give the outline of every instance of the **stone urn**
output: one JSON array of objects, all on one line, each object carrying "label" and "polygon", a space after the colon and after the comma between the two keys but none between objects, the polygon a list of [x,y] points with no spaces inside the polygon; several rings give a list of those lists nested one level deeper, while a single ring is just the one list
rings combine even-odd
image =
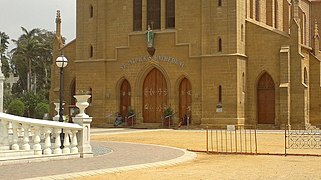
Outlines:
[{"label": "stone urn", "polygon": [[[55,106],[55,110],[57,114],[53,117],[54,122],[55,121],[59,121],[59,116],[60,118],[59,113],[60,103],[59,102],[57,103],[53,103]],[[62,105],[63,107],[65,103],[62,103]]]},{"label": "stone urn", "polygon": [[85,109],[89,106],[88,99],[92,96],[90,95],[74,95],[74,98],[77,100],[76,105],[79,109],[79,114],[76,115],[76,117],[83,117],[88,118],[89,116],[85,113]]}]

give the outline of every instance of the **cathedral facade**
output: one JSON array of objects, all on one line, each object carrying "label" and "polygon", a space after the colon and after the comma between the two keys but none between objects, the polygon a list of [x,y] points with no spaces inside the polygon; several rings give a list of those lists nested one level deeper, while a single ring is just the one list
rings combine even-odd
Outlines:
[{"label": "cathedral facade", "polygon": [[[107,117],[118,112],[125,118],[129,110],[133,110],[136,115],[135,122],[137,127],[162,127],[165,109],[171,108],[174,113],[172,124],[177,125],[187,116],[191,125],[199,127],[208,126],[223,128],[227,125],[250,125],[265,129],[283,129],[288,123],[294,128],[304,128],[312,125],[317,126],[321,125],[321,76],[320,67],[321,56],[319,47],[320,39],[318,32],[318,24],[321,24],[321,1],[315,0],[192,0],[91,0],[85,1],[77,0],[76,39],[63,45],[60,12],[56,16],[56,40],[54,44],[54,58],[62,54],[68,59],[68,66],[64,68],[63,97],[66,104],[64,114],[68,114],[68,107],[76,102],[72,96],[80,91],[87,91],[92,95],[87,112],[93,119],[93,126],[109,126],[114,121]],[[50,97],[52,102],[57,102],[59,95],[59,69],[53,62]]]}]

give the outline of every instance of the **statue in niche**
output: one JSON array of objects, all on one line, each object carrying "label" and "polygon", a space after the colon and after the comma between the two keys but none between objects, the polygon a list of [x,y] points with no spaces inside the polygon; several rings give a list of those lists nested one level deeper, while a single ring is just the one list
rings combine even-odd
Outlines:
[{"label": "statue in niche", "polygon": [[148,25],[147,34],[146,32],[147,42],[147,50],[151,57],[152,56],[153,56],[155,52],[154,43],[154,33],[150,26],[151,25]]}]

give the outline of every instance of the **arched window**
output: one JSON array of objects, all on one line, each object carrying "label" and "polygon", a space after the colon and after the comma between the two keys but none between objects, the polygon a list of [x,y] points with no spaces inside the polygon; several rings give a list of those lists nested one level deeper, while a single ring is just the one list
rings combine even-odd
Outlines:
[{"label": "arched window", "polygon": [[303,81],[305,85],[308,85],[308,76],[306,66],[304,69],[304,80]]},{"label": "arched window", "polygon": [[133,3],[133,31],[141,31],[142,29],[142,0],[134,0]]},{"label": "arched window", "polygon": [[218,100],[219,103],[222,103],[222,87],[223,86],[219,85],[218,92],[219,95]]},{"label": "arched window", "polygon": [[218,43],[218,51],[221,52],[222,52],[222,40],[223,39],[219,38]]},{"label": "arched window", "polygon": [[159,0],[147,0],[147,25],[150,25],[152,29],[160,29],[161,25],[160,21],[161,17],[161,1]]},{"label": "arched window", "polygon": [[89,17],[92,18],[93,18],[94,14],[94,7],[91,5],[90,4],[89,11]]},{"label": "arched window", "polygon": [[307,28],[306,23],[306,15],[304,12],[302,15],[302,44],[306,45],[306,26]]},{"label": "arched window", "polygon": [[175,26],[175,0],[166,0],[166,28],[174,28]]},{"label": "arched window", "polygon": [[218,6],[221,7],[222,5],[222,0],[218,0]]},{"label": "arched window", "polygon": [[245,92],[245,73],[243,71],[242,76],[242,92]]},{"label": "arched window", "polygon": [[278,28],[278,12],[279,10],[278,5],[278,1],[276,0],[274,0],[274,8],[275,6],[274,11],[274,27],[277,28]]},{"label": "arched window", "polygon": [[260,21],[260,0],[256,0],[255,5],[255,20]]},{"label": "arched window", "polygon": [[91,44],[89,51],[89,58],[92,58],[93,57],[93,53],[95,52],[93,52],[94,50],[92,45]]},{"label": "arched window", "polygon": [[242,23],[241,28],[241,40],[243,43],[244,39],[244,27]]}]

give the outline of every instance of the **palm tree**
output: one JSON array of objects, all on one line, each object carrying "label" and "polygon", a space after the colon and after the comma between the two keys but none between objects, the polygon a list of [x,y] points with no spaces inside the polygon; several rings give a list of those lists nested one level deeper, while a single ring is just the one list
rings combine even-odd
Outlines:
[{"label": "palm tree", "polygon": [[[21,27],[23,33],[19,38],[18,40],[14,40],[12,41],[16,43],[16,48],[12,49],[13,55],[14,60],[16,65],[23,62],[24,66],[18,65],[18,68],[20,68],[20,72],[25,72],[26,70],[22,69],[27,69],[27,75],[26,80],[27,78],[27,91],[31,91],[31,86],[32,66],[32,62],[36,60],[36,57],[38,57],[40,53],[43,49],[43,45],[41,41],[41,38],[39,38],[39,34],[41,34],[41,30],[37,28],[33,29],[30,31],[23,27]],[[21,78],[21,73],[20,75],[19,75]]]}]

